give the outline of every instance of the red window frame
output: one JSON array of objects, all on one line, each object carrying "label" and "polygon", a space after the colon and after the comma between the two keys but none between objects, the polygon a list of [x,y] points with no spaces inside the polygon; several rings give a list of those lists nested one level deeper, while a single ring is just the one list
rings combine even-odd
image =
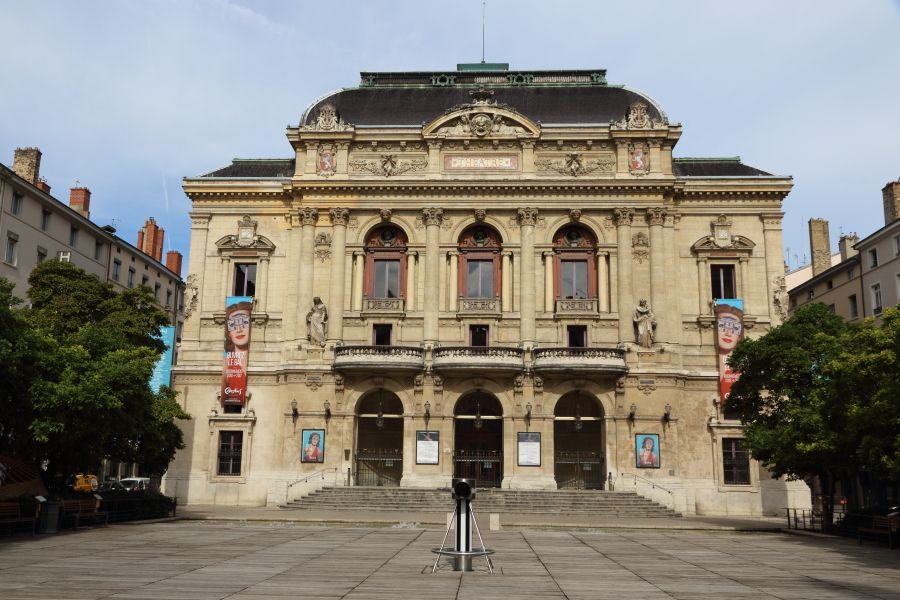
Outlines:
[{"label": "red window frame", "polygon": [[372,232],[367,240],[364,273],[364,293],[367,298],[375,298],[375,260],[399,260],[399,298],[406,298],[407,292],[407,268],[406,237],[400,229],[395,227],[390,228],[396,233],[396,237],[402,240],[402,245],[391,246],[387,247],[376,245],[379,233],[386,228],[382,227]]},{"label": "red window frame", "polygon": [[[562,295],[562,262],[567,261],[582,261],[586,262],[587,278],[587,295],[585,299],[597,299],[597,259],[595,251],[596,239],[591,232],[581,227],[565,227],[558,232],[554,239],[554,296],[557,300],[564,299]],[[569,246],[564,242],[567,238],[566,233],[571,229],[575,229],[580,232],[585,241],[583,245],[575,247]]]}]

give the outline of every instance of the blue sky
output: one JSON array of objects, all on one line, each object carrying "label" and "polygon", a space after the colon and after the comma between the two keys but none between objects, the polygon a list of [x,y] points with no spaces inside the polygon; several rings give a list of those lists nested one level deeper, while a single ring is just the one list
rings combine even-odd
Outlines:
[{"label": "blue sky", "polygon": [[[228,164],[232,158],[290,157],[284,127],[297,122],[306,105],[330,90],[357,85],[359,71],[445,70],[481,59],[481,1],[320,2],[276,0],[138,0],[128,1],[0,0],[4,42],[0,60],[0,162],[10,165],[16,146],[39,146],[43,153],[42,172],[58,198],[65,200],[76,181],[92,189],[92,219],[99,224],[115,223],[122,237],[135,242],[137,229],[152,215],[167,232],[166,248],[188,252],[190,203],[180,189],[181,179]],[[809,254],[806,221],[811,217],[829,218],[834,245],[840,232],[866,235],[883,225],[880,188],[900,176],[897,148],[900,125],[894,106],[900,96],[900,2],[894,0],[855,2],[812,0],[695,1],[645,0],[641,2],[487,0],[486,58],[518,69],[607,68],[609,81],[644,91],[661,103],[671,120],[685,126],[675,156],[741,156],[746,163],[779,174],[793,175],[796,186],[785,204],[784,236],[792,267]]]}]

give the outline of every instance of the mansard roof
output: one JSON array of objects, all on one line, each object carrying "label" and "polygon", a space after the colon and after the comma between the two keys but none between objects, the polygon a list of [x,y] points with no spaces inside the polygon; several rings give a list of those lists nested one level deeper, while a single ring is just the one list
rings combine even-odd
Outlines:
[{"label": "mansard roof", "polygon": [[677,177],[745,177],[772,176],[772,174],[742,163],[740,157],[706,158],[687,157],[683,158],[673,158],[673,174]]},{"label": "mansard roof", "polygon": [[312,125],[316,119],[319,107],[329,103],[343,122],[356,127],[375,126],[421,126],[453,108],[472,102],[470,92],[483,88],[493,92],[492,100],[501,105],[506,105],[537,123],[567,125],[612,123],[624,119],[633,103],[646,103],[648,116],[655,121],[666,122],[665,113],[654,100],[642,93],[619,86],[607,85],[605,70],[510,71],[507,64],[479,64],[457,65],[457,71],[386,73],[361,73],[361,82],[358,87],[339,90],[321,98],[308,107],[301,118],[300,126]]},{"label": "mansard roof", "polygon": [[204,178],[238,178],[242,179],[253,178],[289,178],[294,174],[295,159],[246,159],[234,158],[232,164],[201,175]]}]

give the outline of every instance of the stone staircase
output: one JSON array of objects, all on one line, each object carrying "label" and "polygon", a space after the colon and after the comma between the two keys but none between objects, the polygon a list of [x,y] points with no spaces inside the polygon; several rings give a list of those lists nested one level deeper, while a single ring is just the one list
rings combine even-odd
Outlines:
[{"label": "stone staircase", "polygon": [[[679,517],[679,513],[629,491],[559,490],[539,491],[535,490],[478,489],[475,502],[479,513],[501,513],[617,517],[641,518],[648,517]],[[362,512],[377,511],[434,512],[449,512],[453,510],[453,503],[449,489],[429,489],[386,487],[325,487],[307,496],[294,500],[282,507],[286,509],[325,510],[342,510]]]}]

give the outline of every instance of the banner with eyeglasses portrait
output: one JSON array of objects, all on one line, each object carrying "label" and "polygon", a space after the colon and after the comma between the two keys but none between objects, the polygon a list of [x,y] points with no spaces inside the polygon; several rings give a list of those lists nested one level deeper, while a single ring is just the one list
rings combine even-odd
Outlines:
[{"label": "banner with eyeglasses portrait", "polygon": [[743,300],[737,299],[718,299],[715,304],[716,330],[716,340],[718,359],[720,404],[723,408],[728,400],[733,384],[740,378],[740,373],[732,370],[727,361],[733,350],[743,337],[744,332],[743,315]]},{"label": "banner with eyeglasses portrait", "polygon": [[246,402],[248,358],[251,328],[252,296],[228,296],[226,300],[225,323],[225,343],[221,400],[223,404],[242,405]]}]

